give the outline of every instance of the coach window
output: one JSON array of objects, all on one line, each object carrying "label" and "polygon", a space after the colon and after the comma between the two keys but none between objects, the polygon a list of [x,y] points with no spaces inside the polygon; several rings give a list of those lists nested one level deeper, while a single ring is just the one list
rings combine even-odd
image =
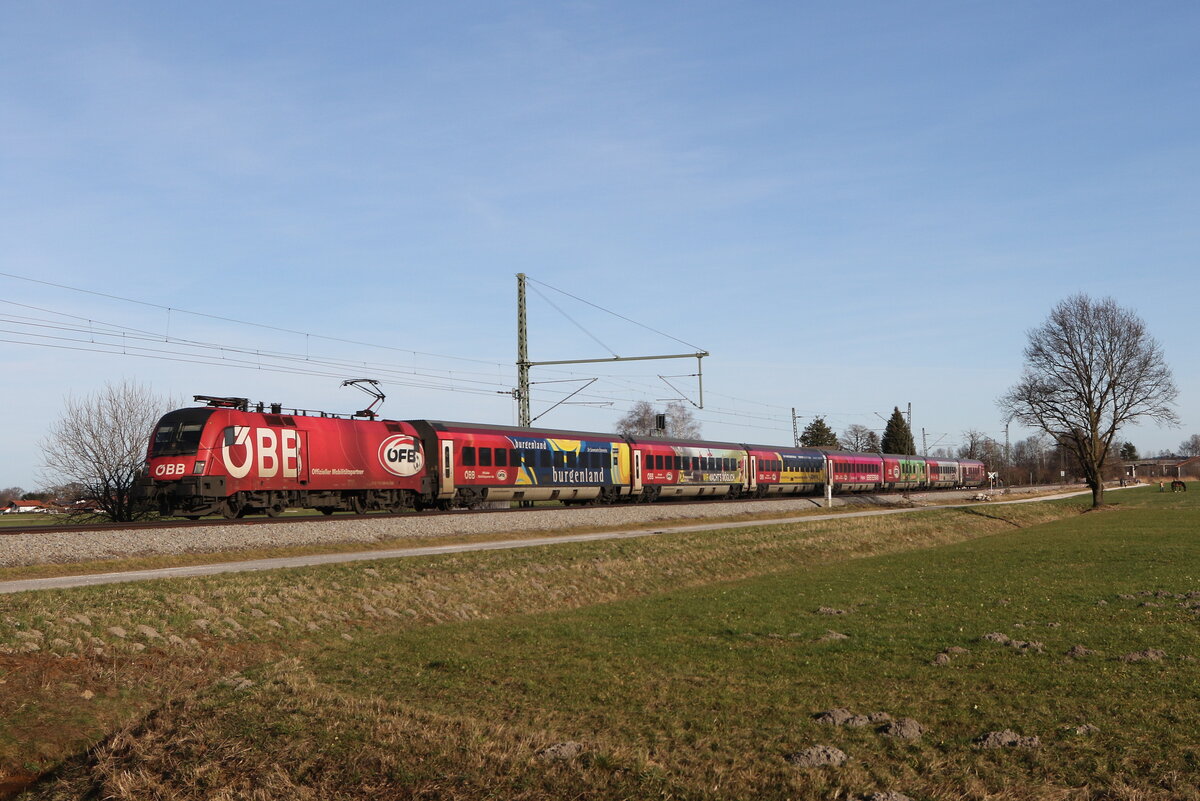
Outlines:
[{"label": "coach window", "polygon": [[648,453],[644,457],[644,468],[647,470],[653,470],[654,468],[653,455]]},{"label": "coach window", "polygon": [[495,465],[498,467],[504,467],[508,466],[508,453],[507,449],[501,448],[497,448],[495,451]]},{"label": "coach window", "polygon": [[566,466],[570,468],[576,468],[578,465],[578,455],[574,452],[566,452]]},{"label": "coach window", "polygon": [[479,448],[479,466],[486,467],[492,466],[492,448]]},{"label": "coach window", "polygon": [[462,448],[461,461],[463,466],[468,467],[472,467],[476,465],[476,448],[473,446],[465,446]]}]

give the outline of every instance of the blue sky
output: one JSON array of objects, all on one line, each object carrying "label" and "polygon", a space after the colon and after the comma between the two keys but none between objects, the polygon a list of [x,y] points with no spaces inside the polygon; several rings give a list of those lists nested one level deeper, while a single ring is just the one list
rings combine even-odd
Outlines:
[{"label": "blue sky", "polygon": [[[38,487],[39,441],[69,393],[86,395],[111,380],[136,379],[164,395],[223,394],[341,412],[361,408],[365,397],[339,387],[340,378],[381,377],[387,415],[515,423],[514,384],[516,272],[539,281],[529,299],[531,359],[542,360],[688,352],[691,348],[570,299],[552,286],[705,350],[703,433],[712,438],[784,444],[791,439],[790,412],[879,428],[892,407],[912,403],[917,439],[954,447],[966,428],[1004,437],[995,399],[1018,378],[1025,336],[1060,299],[1077,292],[1113,297],[1142,316],[1164,347],[1180,388],[1181,430],[1142,426],[1125,433],[1143,452],[1172,448],[1200,427],[1195,339],[1200,168],[1200,7],[1179,3],[412,3],[30,3],[0,5],[0,334],[0,366],[6,377],[0,486]],[[660,374],[695,400],[694,361],[534,370],[535,381],[601,377],[578,398],[612,405],[558,407],[539,423],[606,431],[632,402],[673,396]],[[165,359],[131,355],[132,348],[49,340],[47,323],[76,319],[73,327],[149,332]],[[310,361],[296,372],[230,366],[232,349],[295,354]],[[580,384],[539,384],[534,415]],[[182,339],[214,343],[201,357],[181,362]]]}]

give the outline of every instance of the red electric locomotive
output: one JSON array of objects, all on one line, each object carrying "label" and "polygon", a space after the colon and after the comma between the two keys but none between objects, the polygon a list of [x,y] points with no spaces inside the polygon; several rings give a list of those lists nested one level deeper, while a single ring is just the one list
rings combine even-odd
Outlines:
[{"label": "red electric locomotive", "polygon": [[424,454],[416,431],[410,423],[382,420],[340,418],[326,415],[284,414],[279,406],[251,410],[246,399],[196,396],[209,406],[172,411],[163,417],[156,428],[148,452],[146,493],[154,498],[161,513],[194,518],[216,512],[232,519],[253,511],[275,516],[290,507],[312,507],[328,514],[337,510],[400,509],[416,507],[428,491]]}]

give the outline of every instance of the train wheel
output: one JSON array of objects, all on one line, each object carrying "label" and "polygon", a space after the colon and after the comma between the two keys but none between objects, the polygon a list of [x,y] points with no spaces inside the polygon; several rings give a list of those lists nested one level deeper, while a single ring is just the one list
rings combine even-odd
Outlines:
[{"label": "train wheel", "polygon": [[364,497],[357,495],[352,495],[349,499],[350,510],[355,514],[363,515],[366,511],[366,503]]},{"label": "train wheel", "polygon": [[286,506],[280,502],[273,502],[264,509],[265,514],[269,517],[278,517],[286,510]]},{"label": "train wheel", "polygon": [[238,500],[236,496],[230,496],[221,504],[220,511],[223,517],[227,519],[236,519],[244,516],[246,512],[244,505]]}]

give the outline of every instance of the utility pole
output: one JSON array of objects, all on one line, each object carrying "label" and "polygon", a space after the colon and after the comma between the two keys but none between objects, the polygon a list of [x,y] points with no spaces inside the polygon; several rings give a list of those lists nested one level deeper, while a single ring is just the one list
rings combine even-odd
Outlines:
[{"label": "utility pole", "polygon": [[800,447],[800,434],[798,426],[798,419],[795,407],[791,407],[794,442],[794,447]]},{"label": "utility pole", "polygon": [[928,456],[927,437],[925,428],[923,426],[922,431],[922,454],[925,458]]},{"label": "utility pole", "polygon": [[912,430],[912,406],[911,402],[908,402],[907,407],[907,422],[910,434]]},{"label": "utility pole", "polygon": [[696,358],[698,365],[697,372],[699,393],[698,402],[694,404],[697,408],[703,409],[702,358],[710,355],[706,350],[693,353],[653,356],[622,357],[616,356],[606,358],[546,361],[529,361],[528,354],[526,311],[526,275],[520,272],[517,276],[518,292],[518,356],[516,364],[518,372],[518,387],[513,391],[519,402],[519,426],[526,427],[531,425],[529,368],[535,366],[606,363],[610,362],[652,360],[686,358]]},{"label": "utility pole", "polygon": [[518,284],[518,356],[517,360],[518,386],[515,392],[519,405],[519,426],[528,427],[531,423],[531,417],[529,391],[530,392],[527,332],[526,323],[526,295],[525,274],[520,272],[517,276]]}]

